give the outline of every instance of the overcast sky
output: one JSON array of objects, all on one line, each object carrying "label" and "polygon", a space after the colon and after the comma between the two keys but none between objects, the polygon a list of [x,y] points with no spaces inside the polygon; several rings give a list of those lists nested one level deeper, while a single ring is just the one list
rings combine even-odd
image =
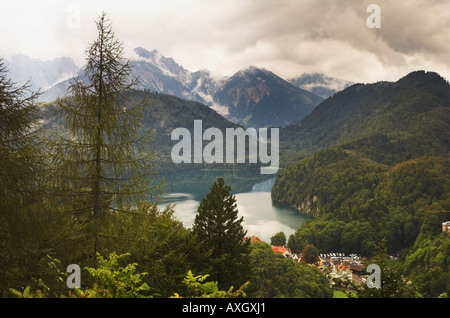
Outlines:
[{"label": "overcast sky", "polygon": [[[107,12],[117,36],[127,50],[140,46],[150,50],[156,49],[167,57],[171,57],[188,70],[193,71],[205,68],[218,75],[231,75],[238,70],[252,65],[268,69],[286,79],[308,72],[318,72],[355,82],[372,82],[380,80],[396,80],[414,70],[422,69],[437,72],[450,80],[450,1],[446,0],[297,0],[293,1],[275,0],[154,0],[50,1],[2,1],[0,8],[0,55],[5,57],[20,52],[32,57],[47,60],[62,56],[71,56],[80,67],[84,61],[84,51],[96,37],[95,20],[103,10]],[[367,6],[372,3],[378,4],[381,14],[381,28],[368,28],[366,21],[373,12],[366,12]]]}]

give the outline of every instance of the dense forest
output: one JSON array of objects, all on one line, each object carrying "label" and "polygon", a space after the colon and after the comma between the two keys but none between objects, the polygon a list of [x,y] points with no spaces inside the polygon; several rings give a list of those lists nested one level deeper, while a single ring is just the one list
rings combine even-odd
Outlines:
[{"label": "dense forest", "polygon": [[299,251],[307,244],[312,244],[321,252],[339,251],[372,256],[378,241],[385,238],[388,252],[399,256],[399,261],[404,267],[404,274],[408,276],[421,295],[434,297],[450,291],[449,271],[450,257],[448,246],[450,238],[446,233],[442,233],[441,224],[450,218],[450,85],[436,73],[420,72],[412,73],[395,83],[379,83],[367,85],[354,85],[335,95],[324,102],[303,121],[284,132],[291,144],[285,153],[285,158],[304,158],[289,165],[278,174],[272,192],[272,198],[290,205],[315,217],[299,228],[289,241],[291,249]]},{"label": "dense forest", "polygon": [[320,104],[305,118],[297,124],[289,126],[280,131],[280,149],[281,157],[280,161],[284,166],[311,155],[318,150],[339,145],[348,149],[353,149],[373,160],[378,162],[392,165],[406,160],[426,155],[433,156],[448,156],[450,141],[450,92],[448,82],[439,75],[433,72],[415,71],[395,82],[382,82],[371,84],[355,84],[335,94]]}]

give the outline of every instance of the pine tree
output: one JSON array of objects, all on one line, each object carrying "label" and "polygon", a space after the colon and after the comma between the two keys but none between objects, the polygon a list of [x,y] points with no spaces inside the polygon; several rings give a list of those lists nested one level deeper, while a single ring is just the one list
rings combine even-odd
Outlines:
[{"label": "pine tree", "polygon": [[129,99],[129,93],[137,81],[130,79],[131,68],[128,60],[123,59],[123,45],[117,39],[104,12],[96,22],[98,37],[86,51],[86,65],[84,69],[86,80],[75,78],[68,90],[70,97],[57,101],[65,121],[66,132],[64,136],[59,136],[59,142],[54,146],[55,185],[60,198],[83,230],[83,235],[79,239],[93,239],[93,252],[91,256],[96,261],[96,253],[100,251],[101,228],[107,226],[108,214],[115,212],[128,212],[128,208],[142,200],[154,198],[158,193],[159,185],[152,184],[156,172],[153,164],[154,152],[149,153],[150,141],[147,135],[142,136],[139,129],[141,122],[144,101],[136,103]]},{"label": "pine tree", "polygon": [[242,228],[243,217],[238,218],[238,213],[235,196],[231,194],[231,187],[225,184],[224,178],[218,178],[211,187],[209,193],[202,200],[198,209],[198,213],[195,218],[193,226],[193,230],[198,236],[206,250],[211,251],[210,264],[212,267],[211,277],[217,280],[221,288],[226,288],[240,286],[247,281],[250,270],[249,259],[250,248],[249,245],[250,241],[245,239],[246,231]]}]

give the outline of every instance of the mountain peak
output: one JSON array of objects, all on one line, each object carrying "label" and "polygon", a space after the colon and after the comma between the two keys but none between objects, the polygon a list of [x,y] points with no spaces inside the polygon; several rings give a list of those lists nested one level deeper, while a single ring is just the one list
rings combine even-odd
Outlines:
[{"label": "mountain peak", "polygon": [[[131,51],[130,62],[133,78],[140,78],[136,89],[147,89],[205,103],[213,109],[243,125],[260,127],[269,126],[283,126],[299,120],[309,113],[322,99],[315,95],[293,85],[269,70],[252,65],[235,73],[232,77],[226,77],[212,76],[208,70],[202,69],[192,72],[185,69],[172,58],[166,57],[156,49],[148,50],[138,45]],[[44,97],[46,101],[67,95],[65,84],[61,83],[47,90]]]},{"label": "mountain peak", "polygon": [[159,54],[158,50],[155,49],[151,51],[151,52],[141,47],[138,47],[134,49],[134,51],[139,57],[149,59],[153,58]]},{"label": "mountain peak", "polygon": [[418,70],[410,73],[405,76],[398,81],[400,83],[407,81],[429,81],[433,83],[440,82],[444,83],[448,83],[442,76],[435,72],[431,71]]},{"label": "mountain peak", "polygon": [[263,68],[261,68],[254,66],[250,66],[237,72],[237,74],[242,75],[248,75],[263,74],[268,75],[273,73]]}]

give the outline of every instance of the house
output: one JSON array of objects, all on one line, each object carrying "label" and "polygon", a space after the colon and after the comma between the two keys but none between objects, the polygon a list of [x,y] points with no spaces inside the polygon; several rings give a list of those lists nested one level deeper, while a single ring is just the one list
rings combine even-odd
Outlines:
[{"label": "house", "polygon": [[332,256],[330,259],[330,262],[335,265],[340,265],[341,263],[341,258],[336,256]]},{"label": "house", "polygon": [[450,221],[445,221],[447,222],[443,222],[442,225],[442,232],[446,232],[450,233]]},{"label": "house", "polygon": [[261,242],[261,239],[259,237],[252,235],[254,236],[248,237],[243,238],[246,239],[250,239],[250,242],[254,242],[256,241]]},{"label": "house", "polygon": [[361,262],[357,261],[355,261],[350,263],[350,269],[352,273],[352,281],[356,283],[357,284],[362,284],[363,282],[364,276],[366,276],[365,269],[364,271],[364,266]]},{"label": "house", "polygon": [[352,272],[350,269],[350,267],[342,264],[331,267],[333,268],[330,274],[331,278],[338,278],[350,281],[352,280]]},{"label": "house", "polygon": [[363,274],[363,264],[358,262],[351,262],[349,266],[351,271],[356,274],[361,275]]},{"label": "house", "polygon": [[291,250],[290,249],[283,246],[272,246],[272,250],[276,253],[280,253],[284,256],[286,257],[290,257],[292,254]]}]

